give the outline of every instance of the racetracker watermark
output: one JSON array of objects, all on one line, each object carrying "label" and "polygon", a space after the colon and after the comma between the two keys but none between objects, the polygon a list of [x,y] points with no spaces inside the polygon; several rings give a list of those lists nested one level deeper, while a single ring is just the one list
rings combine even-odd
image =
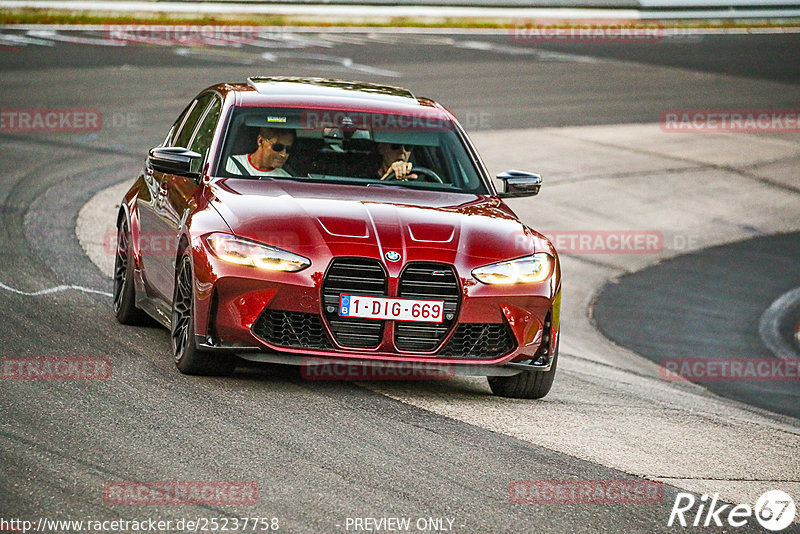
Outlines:
[{"label": "racetracker watermark", "polygon": [[[540,232],[548,238],[559,253],[572,254],[652,254],[662,252],[664,248],[664,237],[661,232],[653,230],[547,230]],[[530,249],[534,241],[533,236],[517,235],[515,239],[515,249]]]},{"label": "racetracker watermark", "polygon": [[106,41],[115,42],[168,45],[217,45],[246,44],[255,42],[264,37],[268,37],[271,32],[264,35],[263,30],[251,26],[186,25],[106,25],[105,30]]},{"label": "racetracker watermark", "polygon": [[460,124],[467,130],[476,130],[491,129],[493,125],[493,115],[491,112],[483,111],[475,112],[471,111],[465,113],[459,120]]},{"label": "racetracker watermark", "polygon": [[511,502],[518,504],[651,504],[663,502],[663,485],[658,482],[642,480],[558,480],[546,481],[532,480],[530,481],[512,481],[509,486],[509,498]]},{"label": "racetracker watermark", "polygon": [[387,362],[377,361],[353,363],[327,360],[328,359],[304,358],[301,364],[301,376],[308,380],[362,381],[377,380],[381,381],[400,380],[404,381],[425,380],[445,380],[453,378],[455,374],[455,368],[451,365],[434,362]]},{"label": "racetracker watermark", "polygon": [[0,361],[0,379],[5,380],[66,380],[70,381],[89,380],[105,380],[111,377],[111,362],[109,358],[103,357],[65,357],[54,356],[50,357],[3,357]]},{"label": "racetracker watermark", "polygon": [[45,108],[13,109],[5,108],[0,111],[0,131],[5,132],[93,132],[101,130],[103,125],[102,114],[98,109],[61,108]]},{"label": "racetracker watermark", "polygon": [[105,119],[104,123],[104,127],[117,129],[128,128],[135,128],[140,126],[139,114],[137,112],[125,111],[115,111],[110,114],[110,120],[108,113],[104,114]]},{"label": "racetracker watermark", "polygon": [[[178,246],[181,236],[171,232],[139,232],[135,238],[135,242],[129,243],[141,254],[152,256],[167,255],[174,256],[177,252]],[[261,236],[265,243],[271,246],[281,248],[300,245],[300,240],[298,232],[284,231],[276,231]],[[125,238],[114,230],[103,235],[103,250],[110,255],[115,255],[118,245],[122,248],[128,246],[126,239],[132,239],[129,233]],[[254,254],[260,252],[260,247],[253,243],[252,248]]]},{"label": "racetracker watermark", "polygon": [[665,27],[658,23],[633,20],[620,20],[616,21],[602,20],[584,20],[579,22],[571,21],[538,19],[540,20],[517,20],[509,27],[509,34],[512,41],[519,43],[566,43],[570,42],[591,43],[628,43],[657,42],[663,40],[665,33]]},{"label": "racetracker watermark", "polygon": [[[444,132],[455,129],[452,121],[434,112],[421,111],[404,115],[380,113],[371,113],[352,111],[339,111],[315,110],[302,112],[300,118],[300,127],[304,129],[322,131],[335,128],[343,130],[345,134],[349,131],[364,130],[375,132]],[[276,125],[285,124],[288,119],[282,116],[269,116],[266,121]],[[325,132],[331,134],[334,132]]]},{"label": "racetracker watermark", "polygon": [[800,109],[769,110],[759,109],[714,110],[710,109],[674,109],[662,111],[660,119],[660,127],[662,131],[670,133],[795,133],[800,132]]},{"label": "racetracker watermark", "polygon": [[64,519],[39,516],[38,522],[16,518],[7,519],[0,516],[0,532],[30,532],[49,533],[62,532],[133,533],[150,532],[154,533],[175,532],[243,532],[263,532],[280,530],[280,518],[253,516],[239,517],[217,516],[169,519],[165,520],[148,517],[140,517],[133,519]]},{"label": "racetracker watermark", "polygon": [[754,358],[665,358],[660,363],[660,374],[663,380],[674,381],[688,380],[693,381],[793,381],[800,380],[800,359]]},{"label": "racetracker watermark", "polygon": [[155,482],[133,481],[109,482],[104,485],[103,493],[105,503],[113,505],[248,505],[257,504],[259,500],[259,489],[256,482],[211,481],[163,481]]}]

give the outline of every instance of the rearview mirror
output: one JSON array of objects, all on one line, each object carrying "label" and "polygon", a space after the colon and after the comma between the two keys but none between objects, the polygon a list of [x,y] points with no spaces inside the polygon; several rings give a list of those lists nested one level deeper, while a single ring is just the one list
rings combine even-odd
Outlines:
[{"label": "rearview mirror", "polygon": [[148,157],[148,165],[155,171],[172,174],[194,177],[198,177],[200,173],[200,168],[202,161],[201,155],[188,149],[180,147],[158,147],[150,150]]},{"label": "rearview mirror", "polygon": [[523,171],[513,170],[509,170],[497,175],[498,179],[503,180],[504,184],[503,192],[498,195],[502,198],[509,198],[534,196],[538,194],[542,183],[542,179],[540,175]]}]

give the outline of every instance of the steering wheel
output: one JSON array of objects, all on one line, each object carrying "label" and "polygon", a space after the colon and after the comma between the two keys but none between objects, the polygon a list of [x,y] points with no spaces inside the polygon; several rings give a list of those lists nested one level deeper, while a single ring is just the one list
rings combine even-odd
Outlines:
[{"label": "steering wheel", "polygon": [[[434,171],[428,168],[419,166],[413,166],[410,170],[409,174],[411,173],[415,173],[419,175],[428,181],[437,183],[444,184],[443,179]],[[394,170],[391,170],[384,180],[397,180]]]}]

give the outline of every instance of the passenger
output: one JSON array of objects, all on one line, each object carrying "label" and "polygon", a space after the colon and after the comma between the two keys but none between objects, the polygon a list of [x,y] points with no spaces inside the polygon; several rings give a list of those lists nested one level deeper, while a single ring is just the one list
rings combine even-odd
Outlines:
[{"label": "passenger", "polygon": [[290,154],[295,137],[294,130],[261,127],[256,139],[257,147],[254,153],[248,154],[234,155],[228,158],[226,169],[228,173],[247,176],[262,176],[287,177],[291,176],[283,167]]},{"label": "passenger", "polygon": [[411,153],[411,146],[402,144],[377,143],[377,151],[382,160],[382,164],[376,173],[381,180],[385,180],[394,172],[394,179],[401,180],[416,180],[418,177],[416,173],[411,173],[412,164],[409,160]]}]

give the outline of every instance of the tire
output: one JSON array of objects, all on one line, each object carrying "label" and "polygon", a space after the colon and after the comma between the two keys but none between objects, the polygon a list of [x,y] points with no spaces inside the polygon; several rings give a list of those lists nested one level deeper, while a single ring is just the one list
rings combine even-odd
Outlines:
[{"label": "tire", "polygon": [[133,260],[130,231],[128,225],[127,219],[123,218],[117,229],[117,239],[115,255],[115,264],[113,278],[113,307],[116,318],[121,324],[130,325],[143,325],[150,324],[151,320],[144,311],[135,306],[135,290]]},{"label": "tire", "polygon": [[549,392],[552,386],[555,377],[558,359],[558,345],[554,352],[553,362],[550,370],[545,372],[535,371],[524,371],[516,375],[510,376],[493,376],[487,377],[490,388],[495,395],[512,398],[537,399],[545,397]]},{"label": "tire", "polygon": [[236,365],[235,357],[225,354],[217,354],[196,349],[194,335],[193,298],[193,280],[191,264],[188,254],[184,254],[179,263],[175,280],[175,288],[173,298],[171,328],[171,342],[177,368],[181,373],[191,375],[228,375],[232,373]]}]

